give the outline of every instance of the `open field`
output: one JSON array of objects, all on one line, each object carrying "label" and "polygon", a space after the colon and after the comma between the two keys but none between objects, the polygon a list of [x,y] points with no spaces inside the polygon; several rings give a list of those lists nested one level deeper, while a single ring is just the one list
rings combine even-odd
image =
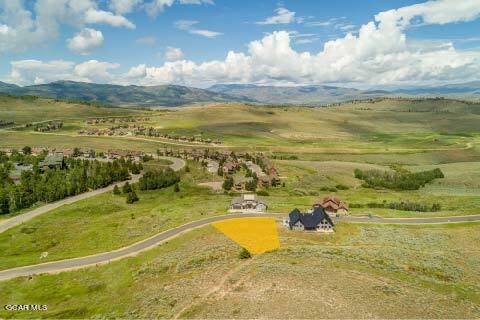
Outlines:
[{"label": "open field", "polygon": [[[7,303],[29,302],[49,305],[49,310],[40,314],[0,312],[0,318],[37,316],[63,318],[113,317],[254,318],[326,318],[480,318],[479,223],[430,226],[367,225],[339,223],[334,235],[291,232],[280,227],[280,216],[276,222],[281,243],[279,249],[244,260],[239,259],[240,246],[211,226],[187,233],[139,256],[79,271],[0,282],[0,301]],[[57,119],[64,121],[63,129],[40,134],[29,128],[0,128],[0,148],[31,146],[64,148],[129,149],[155,153],[159,149],[201,149],[206,146],[152,137],[79,136],[77,131],[91,127],[84,121],[90,117],[149,116],[148,120],[136,124],[155,128],[165,134],[206,137],[220,140],[222,145],[207,145],[210,149],[263,152],[272,158],[283,183],[263,197],[272,212],[287,213],[296,207],[304,211],[323,196],[334,194],[350,204],[351,215],[375,215],[387,217],[418,217],[480,214],[480,105],[447,100],[365,102],[325,108],[271,107],[224,104],[168,110],[146,110],[112,109],[41,99],[34,100],[0,97],[1,118],[12,119],[19,124]],[[190,172],[183,172],[179,193],[173,187],[152,191],[138,191],[139,202],[127,205],[124,197],[108,193],[59,208],[0,234],[0,269],[88,255],[117,249],[189,221],[226,213],[233,195],[198,185],[221,181],[219,176],[209,173],[197,163],[189,161]],[[366,188],[354,175],[354,169],[390,171],[401,168],[413,172],[440,168],[446,177],[434,180],[418,190],[406,191]],[[409,201],[431,205],[442,205],[438,212],[417,212],[368,207],[369,203]],[[146,169],[159,169],[171,164],[163,159],[145,163]]]},{"label": "open field", "polygon": [[[94,316],[113,317],[204,318],[213,315],[220,318],[298,318],[299,314],[304,318],[350,318],[354,317],[385,318],[476,318],[480,316],[479,260],[480,226],[475,224],[427,227],[371,226],[342,224],[335,235],[299,233],[285,230],[279,225],[281,248],[243,261],[238,258],[240,247],[212,227],[206,227],[181,236],[139,256],[98,267],[55,275],[36,276],[31,279],[22,278],[0,283],[0,299],[6,303],[29,301],[50,306],[40,317],[85,318]],[[28,312],[12,314],[2,310],[0,316],[6,318],[40,316]]]},{"label": "open field", "polygon": [[[65,146],[84,140],[103,150],[102,140],[91,137],[76,137],[78,129],[89,127],[84,120],[89,117],[106,116],[108,110],[112,110],[110,116],[148,114],[149,120],[137,124],[156,128],[164,133],[191,136],[201,134],[206,137],[219,140],[228,147],[263,151],[302,154],[342,153],[351,154],[380,154],[460,151],[474,149],[479,142],[478,127],[480,120],[479,106],[455,101],[444,101],[428,100],[419,102],[387,100],[374,103],[347,104],[336,107],[321,108],[279,107],[265,107],[234,104],[184,108],[172,112],[163,111],[135,111],[120,109],[108,109],[87,106],[83,107],[67,108],[61,103],[55,103],[40,99],[32,102],[21,100],[4,101],[0,106],[9,111],[7,117],[23,121],[38,118],[37,121],[56,118],[65,119],[64,128],[55,132],[42,134],[43,137],[32,136],[30,132],[24,130],[20,140],[25,143],[54,143],[55,135],[60,135]],[[20,141],[10,134],[1,140],[3,145],[19,146]],[[149,144],[167,142],[163,139],[149,137],[148,141],[138,139],[139,148],[143,148],[142,141]],[[53,111],[40,115],[30,111],[42,108],[45,103]],[[118,137],[107,137],[118,143],[131,144],[132,139],[122,139]],[[54,111],[67,109],[61,117]]]}]

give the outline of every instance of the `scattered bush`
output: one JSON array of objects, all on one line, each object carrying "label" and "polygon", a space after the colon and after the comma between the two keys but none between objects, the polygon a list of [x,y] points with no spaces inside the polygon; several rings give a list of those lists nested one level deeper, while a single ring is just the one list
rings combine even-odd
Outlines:
[{"label": "scattered bush", "polygon": [[337,192],[337,188],[333,187],[323,187],[319,190],[324,191],[333,192]]},{"label": "scattered bush", "polygon": [[180,189],[178,184],[177,182],[174,186],[174,192],[180,192]]},{"label": "scattered bush", "polygon": [[242,249],[239,254],[239,258],[242,259],[247,259],[251,258],[251,254],[246,248],[242,248]]},{"label": "scattered bush", "polygon": [[335,186],[336,189],[341,190],[348,190],[349,188],[348,186],[341,184],[339,184]]},{"label": "scattered bush", "polygon": [[269,196],[269,193],[265,190],[259,190],[258,192],[257,190],[257,195],[262,196]]}]

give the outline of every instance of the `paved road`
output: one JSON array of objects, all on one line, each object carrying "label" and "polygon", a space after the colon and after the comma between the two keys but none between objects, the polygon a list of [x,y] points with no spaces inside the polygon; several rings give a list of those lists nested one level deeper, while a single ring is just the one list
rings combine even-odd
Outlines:
[{"label": "paved road", "polygon": [[[8,219],[0,220],[0,233],[34,218],[38,216],[60,207],[64,205],[70,204],[113,190],[114,186],[117,185],[120,187],[126,182],[120,182],[111,185],[107,187],[80,194],[75,196],[63,199],[56,202],[50,203],[30,211],[23,214],[18,215]],[[173,170],[178,171],[182,169],[186,164],[184,160],[178,158],[170,157],[159,157],[170,161],[173,163],[170,166]],[[133,175],[131,180],[127,181],[130,183],[136,183],[142,175]]]},{"label": "paved road", "polygon": [[[165,231],[147,239],[138,242],[130,246],[119,249],[114,251],[83,257],[28,266],[0,271],[0,281],[22,276],[27,276],[45,273],[55,273],[98,265],[104,264],[127,257],[132,256],[156,246],[165,241],[190,230],[218,221],[226,220],[234,218],[251,217],[272,217],[285,216],[285,214],[277,213],[272,213],[268,214],[232,214],[221,216],[212,217],[188,223]],[[405,218],[355,217],[351,216],[338,219],[343,221],[367,223],[419,224],[458,222],[480,221],[480,215],[474,216],[441,217],[423,218]]]},{"label": "paved road", "polygon": [[0,271],[0,280],[6,280],[22,276],[27,276],[45,273],[55,273],[98,265],[104,264],[127,257],[132,256],[156,246],[165,241],[181,234],[187,231],[218,221],[241,217],[267,217],[273,215],[263,214],[231,214],[227,215],[212,217],[188,223],[178,227],[167,230],[152,237],[141,241],[129,246],[114,251],[83,257],[52,262],[22,267]]},{"label": "paved road", "polygon": [[175,171],[178,171],[182,169],[186,166],[186,161],[180,158],[164,156],[159,156],[156,158],[160,159],[164,159],[172,162],[173,163],[169,166]]}]

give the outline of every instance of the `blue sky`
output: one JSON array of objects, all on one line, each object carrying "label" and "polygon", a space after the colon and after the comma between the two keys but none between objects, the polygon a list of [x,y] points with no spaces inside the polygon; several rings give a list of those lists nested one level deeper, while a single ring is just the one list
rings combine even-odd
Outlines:
[{"label": "blue sky", "polygon": [[[334,1],[292,0],[288,1],[252,0],[51,0],[0,0],[0,79],[22,85],[66,79],[70,80],[149,85],[175,83],[204,87],[212,84],[225,82],[292,85],[330,83],[369,87],[432,84],[478,80],[480,55],[480,0],[401,1]],[[375,16],[395,9],[399,9],[378,20]],[[229,51],[234,53],[230,59],[226,58]],[[331,48],[325,51],[325,43]]]}]

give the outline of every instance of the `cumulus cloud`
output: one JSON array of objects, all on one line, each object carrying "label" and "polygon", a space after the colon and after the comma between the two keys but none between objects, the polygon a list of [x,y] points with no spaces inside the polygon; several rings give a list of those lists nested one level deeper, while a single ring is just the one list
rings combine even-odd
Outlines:
[{"label": "cumulus cloud", "polygon": [[181,49],[180,48],[168,47],[167,48],[165,52],[165,57],[164,55],[165,60],[170,62],[173,61],[181,60],[182,59],[184,55]]},{"label": "cumulus cloud", "polygon": [[[286,31],[279,31],[265,35],[262,39],[250,42],[245,52],[229,51],[224,60],[214,60],[201,63],[185,60],[168,61],[159,66],[147,66],[142,64],[132,68],[124,74],[112,74],[114,67],[104,69],[104,73],[93,75],[76,71],[76,64],[65,62],[18,61],[13,63],[10,77],[13,82],[22,84],[48,80],[56,72],[64,76],[58,78],[87,78],[93,82],[97,77],[114,83],[152,85],[175,83],[202,87],[217,83],[299,84],[341,83],[371,85],[433,84],[476,80],[480,71],[480,52],[473,50],[457,50],[450,41],[412,41],[407,38],[406,31],[409,27],[427,24],[441,24],[470,21],[479,17],[480,13],[479,0],[465,0],[460,2],[451,0],[439,0],[378,13],[373,20],[361,26],[355,33],[349,32],[345,36],[326,42],[319,52],[297,51],[292,46],[292,42],[307,37],[300,34]],[[197,21],[183,21],[176,26],[191,31],[196,25]]]},{"label": "cumulus cloud", "polygon": [[110,71],[119,67],[119,64],[112,63],[106,62],[102,62],[95,60],[90,60],[76,65],[73,69],[73,76],[79,79],[88,79],[82,81],[95,82],[110,82],[113,80],[113,76]]},{"label": "cumulus cloud", "polygon": [[223,34],[224,33],[209,30],[205,29],[200,29],[195,27],[198,23],[198,21],[190,20],[179,20],[175,22],[175,27],[181,30],[185,30],[191,34],[198,35],[210,38],[215,38]]},{"label": "cumulus cloud", "polygon": [[90,0],[37,0],[31,9],[26,7],[23,0],[0,0],[0,53],[11,51],[23,51],[29,48],[44,44],[48,41],[58,37],[60,25],[64,24],[77,28],[82,28],[87,24],[107,24],[117,27],[135,28],[134,24],[124,17],[107,11],[99,10],[96,1]]},{"label": "cumulus cloud", "polygon": [[289,10],[283,7],[280,7],[275,10],[275,15],[267,18],[265,20],[257,22],[257,24],[265,25],[282,24],[287,24],[292,23],[296,21],[295,16],[296,13]]},{"label": "cumulus cloud", "polygon": [[117,64],[92,60],[77,64],[69,61],[59,60],[44,62],[37,60],[21,60],[11,62],[11,71],[6,81],[22,85],[40,84],[53,82],[60,80],[66,80],[86,82],[90,82],[105,83],[113,81],[112,70],[120,66]]},{"label": "cumulus cloud", "polygon": [[150,2],[145,4],[145,8],[147,12],[150,16],[155,16],[164,11],[166,7],[171,7],[174,3],[178,2],[180,4],[193,4],[197,5],[202,4],[214,4],[213,0],[154,0]]},{"label": "cumulus cloud", "polygon": [[116,13],[121,15],[130,13],[137,7],[144,2],[142,1],[144,0],[110,0],[109,4],[109,8]]},{"label": "cumulus cloud", "polygon": [[86,12],[85,19],[86,23],[105,23],[117,27],[126,27],[132,29],[136,28],[134,24],[124,17],[120,15],[115,15],[111,12],[100,10],[91,9]]},{"label": "cumulus cloud", "polygon": [[67,40],[69,49],[73,51],[84,55],[88,54],[95,49],[102,47],[104,42],[104,38],[102,32],[94,29],[86,28],[77,33],[73,38]]}]

